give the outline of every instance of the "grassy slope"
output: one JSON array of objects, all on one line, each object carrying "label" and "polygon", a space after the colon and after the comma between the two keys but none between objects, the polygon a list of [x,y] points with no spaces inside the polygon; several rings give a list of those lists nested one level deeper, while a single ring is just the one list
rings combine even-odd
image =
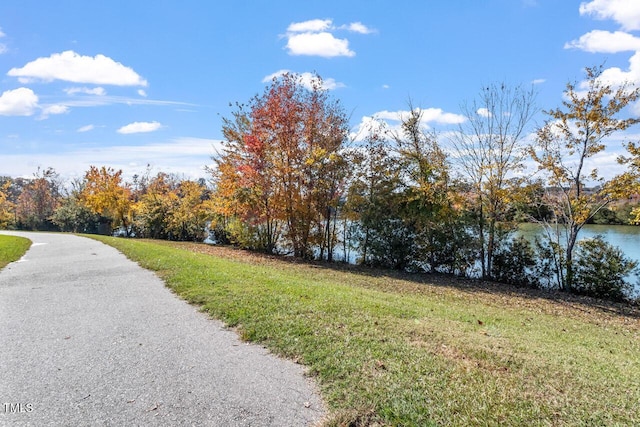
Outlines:
[{"label": "grassy slope", "polygon": [[4,235],[0,235],[0,269],[5,267],[9,263],[19,260],[29,248],[31,244],[31,240],[21,237]]},{"label": "grassy slope", "polygon": [[[534,294],[519,295],[478,288],[454,280],[451,286],[421,283],[398,276],[378,276],[287,262],[196,245],[102,238],[145,267],[156,271],[177,294],[238,329],[244,339],[262,343],[276,353],[303,363],[316,378],[332,413],[328,424],[346,424],[355,421],[365,424],[414,425],[639,425],[640,417],[640,323],[637,316],[612,313],[577,302],[541,299]],[[198,252],[213,252],[215,256]]]}]

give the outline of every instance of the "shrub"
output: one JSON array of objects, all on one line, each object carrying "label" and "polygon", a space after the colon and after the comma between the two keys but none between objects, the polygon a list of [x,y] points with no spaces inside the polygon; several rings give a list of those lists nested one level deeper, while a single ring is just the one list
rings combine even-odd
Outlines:
[{"label": "shrub", "polygon": [[604,241],[600,235],[594,238],[582,240],[578,243],[578,249],[574,263],[574,291],[579,294],[619,301],[626,300],[631,296],[634,284],[626,280],[629,276],[640,273],[637,262],[630,259],[618,248]]},{"label": "shrub", "polygon": [[525,237],[521,236],[505,243],[494,252],[493,257],[491,274],[496,281],[514,285],[533,287],[539,287],[539,280],[533,273],[536,263],[535,252]]}]

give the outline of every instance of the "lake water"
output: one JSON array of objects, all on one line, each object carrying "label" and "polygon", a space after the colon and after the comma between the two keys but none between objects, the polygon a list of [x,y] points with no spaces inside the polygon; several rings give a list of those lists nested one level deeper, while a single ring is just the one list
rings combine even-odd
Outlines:
[{"label": "lake water", "polygon": [[[618,247],[630,258],[640,262],[640,226],[612,225],[585,225],[579,234],[578,239],[592,238],[600,234],[606,242]],[[520,224],[519,229],[522,234],[528,238],[532,238],[537,235],[542,235],[542,226],[537,224]]]},{"label": "lake water", "polygon": [[[633,260],[640,262],[640,226],[610,225],[585,225],[578,235],[578,240],[596,237],[594,236],[601,235],[605,241],[621,249],[626,256]],[[543,226],[538,224],[526,223],[519,224],[519,233],[525,236],[532,242],[536,236],[544,237],[544,233]],[[334,255],[336,260],[344,259],[344,253],[340,251],[341,247],[339,244]],[[349,263],[354,263],[358,255],[357,251],[352,251],[349,258]],[[640,295],[640,282],[637,283],[634,292]],[[630,278],[631,282],[635,282],[636,278]],[[479,263],[477,269],[479,273]]]},{"label": "lake water", "polygon": [[[579,234],[578,239],[592,238],[600,234],[606,242],[618,247],[630,258],[640,263],[640,226],[614,225],[585,225]],[[519,225],[519,233],[525,236],[532,242],[536,236],[543,237],[543,226],[531,223],[523,223]],[[342,249],[342,245],[339,244],[335,249],[334,255],[334,259],[338,260],[342,260],[346,257]],[[356,248],[350,252],[348,257],[349,263],[355,263],[359,254]]]},{"label": "lake water", "polygon": [[[578,241],[587,238],[592,238],[598,235],[602,236],[605,241],[621,249],[627,257],[640,263],[640,226],[612,225],[585,225],[578,235]],[[542,225],[525,223],[519,225],[519,233],[532,240],[538,235],[542,236],[543,230]],[[629,279],[635,283],[633,294],[640,297],[640,277]]]}]

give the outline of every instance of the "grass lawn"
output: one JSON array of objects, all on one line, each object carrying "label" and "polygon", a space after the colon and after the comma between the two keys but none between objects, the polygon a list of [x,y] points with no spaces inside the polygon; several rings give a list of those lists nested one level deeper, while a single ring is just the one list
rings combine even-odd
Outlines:
[{"label": "grass lawn", "polygon": [[4,235],[0,235],[0,269],[4,268],[9,263],[19,260],[29,248],[31,245],[31,240],[21,237]]},{"label": "grass lawn", "polygon": [[144,267],[156,271],[176,293],[237,330],[244,339],[261,343],[276,353],[305,365],[318,384],[331,413],[325,425],[389,425],[416,426],[439,425],[520,425],[524,426],[569,425],[640,425],[640,313],[625,306],[598,304],[593,300],[523,290],[437,276],[413,275],[320,264],[307,264],[204,245],[100,237],[102,241],[117,248]]}]

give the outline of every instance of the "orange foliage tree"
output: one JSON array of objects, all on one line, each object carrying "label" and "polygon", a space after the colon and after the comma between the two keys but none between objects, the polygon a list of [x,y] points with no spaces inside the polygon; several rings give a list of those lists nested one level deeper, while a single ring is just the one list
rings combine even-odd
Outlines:
[{"label": "orange foliage tree", "polygon": [[34,179],[28,181],[28,184],[24,186],[18,198],[16,205],[16,215],[19,228],[23,228],[37,230],[48,230],[55,229],[55,225],[52,223],[51,218],[58,206],[61,198],[59,190],[58,174],[51,168],[43,170],[39,169],[34,175]]},{"label": "orange foliage tree", "polygon": [[232,119],[225,119],[223,127],[225,140],[223,153],[217,158],[214,179],[217,188],[216,199],[219,213],[239,220],[242,233],[235,231],[235,235],[243,235],[245,241],[268,252],[277,251],[282,236],[296,257],[311,258],[313,245],[327,246],[332,209],[337,207],[347,169],[343,148],[348,134],[347,119],[339,102],[330,98],[320,77],[316,76],[309,82],[303,82],[299,75],[286,74],[272,81],[262,95],[254,97],[250,102],[247,110],[240,104]]},{"label": "orange foliage tree", "polygon": [[85,175],[85,180],[84,187],[81,194],[81,199],[85,205],[95,212],[112,220],[112,227],[122,227],[128,237],[130,233],[130,226],[132,222],[134,212],[133,211],[134,206],[132,198],[132,192],[128,185],[124,184],[122,180],[122,170],[115,171],[114,168],[102,166],[100,169],[92,165]]}]

